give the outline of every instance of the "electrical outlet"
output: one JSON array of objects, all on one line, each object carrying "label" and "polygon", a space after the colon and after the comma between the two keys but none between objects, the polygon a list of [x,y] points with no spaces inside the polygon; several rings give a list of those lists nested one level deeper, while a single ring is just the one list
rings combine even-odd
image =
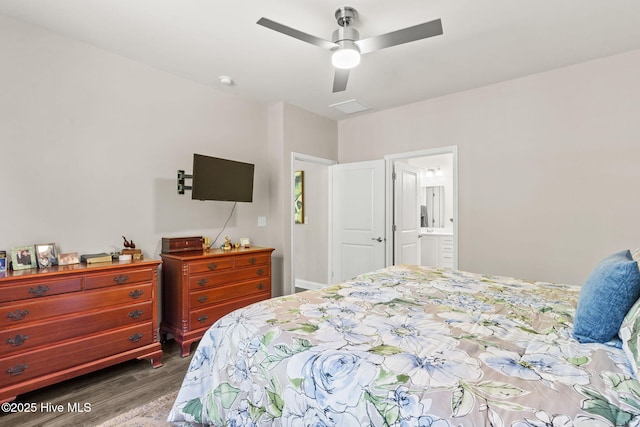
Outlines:
[{"label": "electrical outlet", "polygon": [[267,223],[267,218],[264,216],[259,216],[258,219],[258,227],[266,227]]}]

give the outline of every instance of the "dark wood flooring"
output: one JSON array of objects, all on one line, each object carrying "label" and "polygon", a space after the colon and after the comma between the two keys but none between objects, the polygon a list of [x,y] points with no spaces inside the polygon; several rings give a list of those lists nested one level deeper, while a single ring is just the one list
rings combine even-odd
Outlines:
[{"label": "dark wood flooring", "polygon": [[[18,396],[14,402],[37,403],[38,410],[34,413],[6,413],[0,410],[0,425],[29,427],[42,426],[50,427],[75,426],[94,426],[131,409],[142,405],[179,388],[191,358],[194,353],[196,345],[192,345],[192,351],[189,357],[180,358],[180,349],[173,339],[163,343],[163,366],[154,370],[149,360],[132,360]],[[63,405],[65,409],[61,414],[39,410],[43,404]],[[68,403],[79,403],[81,408],[86,404],[90,405],[90,412],[67,412]]]}]

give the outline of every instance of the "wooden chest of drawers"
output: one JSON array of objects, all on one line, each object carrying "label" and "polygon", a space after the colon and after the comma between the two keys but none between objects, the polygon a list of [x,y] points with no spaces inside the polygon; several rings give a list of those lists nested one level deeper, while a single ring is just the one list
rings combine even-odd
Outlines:
[{"label": "wooden chest of drawers", "polygon": [[158,337],[158,316],[157,297],[159,261],[135,261],[91,265],[75,265],[8,272],[0,280],[0,402],[13,400],[19,394],[131,359],[150,358],[154,367],[162,366],[162,352]]},{"label": "wooden chest of drawers", "polygon": [[271,298],[271,254],[274,249],[256,247],[235,249],[224,251],[217,249],[206,251],[197,251],[178,254],[162,254],[163,263],[162,298],[163,315],[160,330],[163,335],[172,334],[181,347],[181,356],[187,356],[190,352],[190,345],[201,338],[205,331],[218,319],[234,310],[255,302]]}]

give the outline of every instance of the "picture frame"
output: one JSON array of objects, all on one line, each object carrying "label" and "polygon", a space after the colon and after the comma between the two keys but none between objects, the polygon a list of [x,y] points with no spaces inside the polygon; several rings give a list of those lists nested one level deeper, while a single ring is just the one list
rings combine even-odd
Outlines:
[{"label": "picture frame", "polygon": [[71,253],[67,253],[59,254],[58,259],[58,265],[63,266],[61,265],[66,265],[79,264],[80,262],[79,254],[77,252],[73,252]]},{"label": "picture frame", "polygon": [[295,224],[304,224],[304,171],[299,170],[294,172],[294,220]]},{"label": "picture frame", "polygon": [[12,270],[18,270],[36,268],[37,266],[36,256],[34,246],[20,246],[18,247],[12,247],[11,250]]},{"label": "picture frame", "polygon": [[249,248],[250,246],[250,239],[247,237],[242,237],[244,238],[240,238],[240,246],[244,248]]},{"label": "picture frame", "polygon": [[54,243],[46,243],[42,244],[36,244],[35,249],[37,260],[37,264],[39,268],[47,268],[54,265],[58,264],[57,254],[56,247]]},{"label": "picture frame", "polygon": [[0,273],[2,273],[6,272],[7,268],[7,261],[6,257],[2,257],[1,259],[0,257]]}]

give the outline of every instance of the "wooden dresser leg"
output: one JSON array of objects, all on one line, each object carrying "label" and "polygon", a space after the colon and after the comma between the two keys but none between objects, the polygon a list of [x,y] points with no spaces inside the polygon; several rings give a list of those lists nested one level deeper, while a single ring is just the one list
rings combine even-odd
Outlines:
[{"label": "wooden dresser leg", "polygon": [[161,353],[156,356],[152,356],[151,359],[151,363],[153,367],[154,368],[158,368],[162,366],[163,366],[162,359],[162,353]]},{"label": "wooden dresser leg", "polygon": [[190,355],[190,352],[191,342],[182,342],[181,345],[181,357],[186,357]]}]

